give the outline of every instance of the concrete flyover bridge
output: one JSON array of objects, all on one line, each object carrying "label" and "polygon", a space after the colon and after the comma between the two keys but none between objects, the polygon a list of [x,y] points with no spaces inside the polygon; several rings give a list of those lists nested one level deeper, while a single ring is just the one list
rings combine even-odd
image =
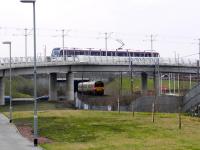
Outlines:
[{"label": "concrete flyover bridge", "polygon": [[[50,99],[54,100],[57,99],[57,86],[56,82],[57,78],[57,73],[66,73],[66,86],[67,90],[66,92],[66,96],[68,100],[74,100],[74,91],[73,93],[74,86],[73,84],[74,72],[80,73],[78,72],[129,72],[132,68],[134,72],[140,72],[142,81],[142,90],[145,91],[147,83],[148,73],[153,74],[155,79],[155,86],[159,89],[158,79],[159,77],[158,73],[180,73],[197,74],[197,67],[195,61],[185,60],[182,59],[178,60],[168,58],[152,57],[131,57],[93,56],[78,56],[74,57],[69,57],[65,58],[61,57],[57,58],[43,57],[37,57],[37,74],[49,74],[49,93]],[[31,57],[25,58],[21,57],[17,57],[11,59],[12,65],[12,75],[16,76],[21,75],[33,75],[33,58]],[[0,58],[0,104],[4,106],[4,77],[9,76],[9,58]]]}]

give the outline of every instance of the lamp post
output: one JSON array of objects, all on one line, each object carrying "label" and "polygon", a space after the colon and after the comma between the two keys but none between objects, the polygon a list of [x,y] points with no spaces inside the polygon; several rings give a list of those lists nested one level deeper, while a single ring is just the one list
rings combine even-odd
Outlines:
[{"label": "lamp post", "polygon": [[36,80],[36,73],[37,75],[36,70],[36,30],[35,15],[35,4],[36,0],[20,0],[20,2],[25,3],[32,3],[33,5],[33,22],[34,38],[33,40],[34,44],[34,146],[37,146],[38,144],[38,136],[37,132],[38,128],[38,122],[37,107],[37,91],[36,87],[37,89]]},{"label": "lamp post", "polygon": [[27,30],[29,29],[25,28],[24,31],[25,29],[25,60],[27,64],[27,35],[28,37]]},{"label": "lamp post", "polygon": [[12,97],[11,84],[11,80],[12,82],[11,77],[12,76],[11,69],[11,42],[10,41],[6,41],[2,43],[4,44],[8,44],[9,46],[9,51],[10,59],[9,63],[10,67],[9,76],[9,89],[10,101],[10,105],[9,109],[10,113],[9,120],[10,118],[9,122],[12,123]]}]

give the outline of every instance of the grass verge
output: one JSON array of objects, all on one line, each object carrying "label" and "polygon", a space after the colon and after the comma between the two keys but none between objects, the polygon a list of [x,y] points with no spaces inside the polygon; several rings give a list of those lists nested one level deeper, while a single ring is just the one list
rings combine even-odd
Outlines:
[{"label": "grass verge", "polygon": [[[200,120],[197,118],[192,118],[188,116],[183,116],[182,121],[183,125],[181,130],[178,129],[178,118],[177,114],[156,114],[155,123],[151,122],[151,113],[136,113],[134,119],[131,113],[127,112],[121,112],[119,115],[118,112],[87,111],[79,110],[68,110],[64,109],[56,110],[55,104],[51,103],[43,103],[39,105],[39,110],[38,114],[39,118],[39,135],[48,138],[54,142],[44,144],[40,145],[45,149],[50,150],[67,150],[65,149],[74,150],[128,150],[170,150],[174,149],[187,150],[189,149],[196,150],[200,149]],[[31,105],[27,107],[23,106],[14,106],[15,110],[13,114],[14,122],[16,125],[25,124],[32,126],[33,122],[33,114]],[[7,116],[8,114],[5,108],[0,110],[3,111]],[[26,108],[26,110],[21,111]]]}]

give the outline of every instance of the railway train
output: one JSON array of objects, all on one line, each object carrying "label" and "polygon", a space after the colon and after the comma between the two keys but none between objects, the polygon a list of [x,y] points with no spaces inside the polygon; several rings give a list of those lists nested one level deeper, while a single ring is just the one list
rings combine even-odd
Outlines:
[{"label": "railway train", "polygon": [[104,95],[104,83],[101,81],[89,81],[87,82],[80,82],[78,85],[78,92],[81,93],[91,95],[91,94],[94,95],[102,95],[100,96]]},{"label": "railway train", "polygon": [[91,56],[111,56],[128,57],[159,57],[159,53],[154,51],[141,51],[137,50],[137,51],[130,49],[124,49],[108,50],[108,51],[100,49],[88,48],[83,49],[79,48],[70,48],[66,47],[63,51],[63,48],[55,48],[52,50],[51,57],[53,58],[58,57],[62,57],[64,53],[64,56],[71,57],[82,55]]}]

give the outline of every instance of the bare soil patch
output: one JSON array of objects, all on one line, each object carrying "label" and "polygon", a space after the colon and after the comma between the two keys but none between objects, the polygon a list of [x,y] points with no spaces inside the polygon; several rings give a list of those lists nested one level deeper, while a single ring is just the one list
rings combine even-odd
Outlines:
[{"label": "bare soil patch", "polygon": [[[21,135],[29,140],[33,142],[34,138],[33,131],[32,127],[31,127],[28,125],[17,125],[17,128]],[[39,136],[38,138],[38,142],[39,144],[50,143],[53,141],[47,138],[48,137],[43,137]]]}]

